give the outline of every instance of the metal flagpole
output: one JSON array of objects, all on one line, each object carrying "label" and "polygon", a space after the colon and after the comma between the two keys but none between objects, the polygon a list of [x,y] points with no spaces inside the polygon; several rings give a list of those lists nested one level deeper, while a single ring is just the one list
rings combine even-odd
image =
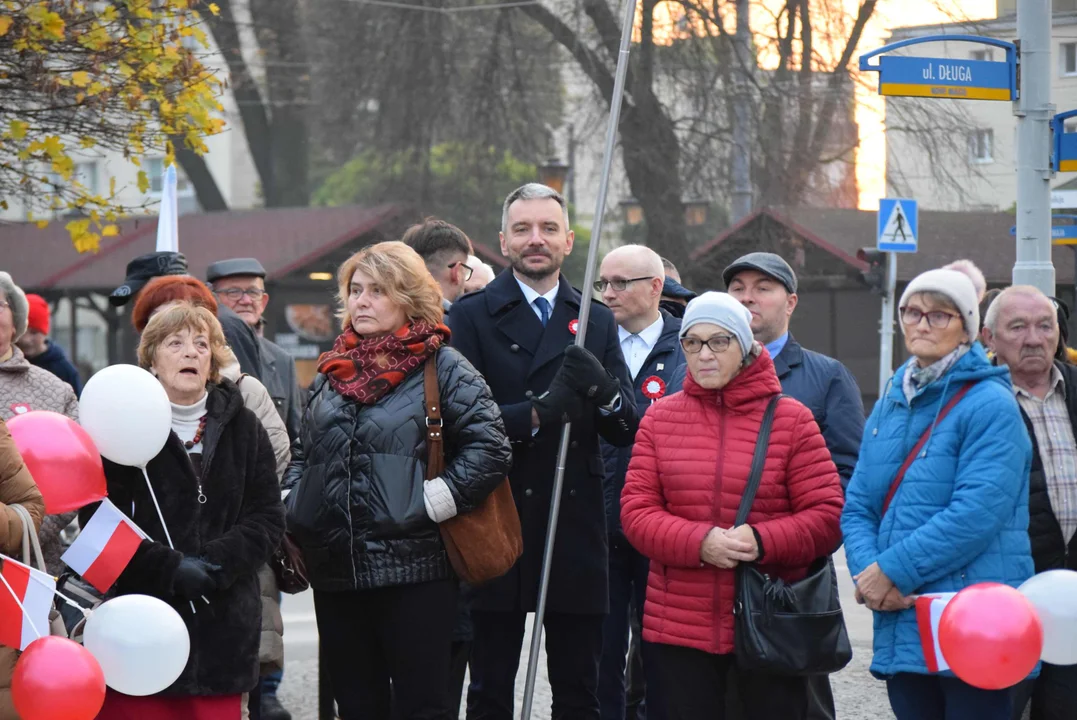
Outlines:
[{"label": "metal flagpole", "polygon": [[[637,0],[625,0],[621,39],[606,136],[604,155],[583,286],[583,296],[575,343],[579,347],[584,347],[592,299],[592,289],[600,244],[610,176],[617,136],[617,131],[627,72],[631,37]],[[521,715],[521,720],[530,720],[537,674],[542,632],[566,465],[571,431],[571,423],[564,423],[561,435],[542,566],[539,595],[536,607]],[[632,402],[632,398],[622,398],[622,402]]]}]

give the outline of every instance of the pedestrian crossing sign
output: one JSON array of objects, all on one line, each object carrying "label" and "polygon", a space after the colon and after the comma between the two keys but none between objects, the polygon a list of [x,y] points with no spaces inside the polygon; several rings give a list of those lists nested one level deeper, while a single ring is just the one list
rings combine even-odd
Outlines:
[{"label": "pedestrian crossing sign", "polygon": [[877,249],[885,252],[916,253],[918,244],[918,206],[916,200],[896,198],[881,198],[879,204],[877,227]]}]

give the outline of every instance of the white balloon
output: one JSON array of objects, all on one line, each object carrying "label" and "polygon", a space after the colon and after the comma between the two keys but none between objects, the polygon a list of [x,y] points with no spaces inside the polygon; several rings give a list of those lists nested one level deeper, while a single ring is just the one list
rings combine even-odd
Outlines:
[{"label": "white balloon", "polygon": [[1056,665],[1077,665],[1077,572],[1069,570],[1051,570],[1034,576],[1024,583],[1019,589],[1037,610],[1043,626],[1044,643],[1041,660]]},{"label": "white balloon", "polygon": [[144,595],[126,595],[104,602],[93,611],[85,624],[83,644],[101,665],[107,685],[118,692],[133,696],[149,696],[165,690],[179,678],[187,664],[190,652],[190,639],[188,629],[180,616],[171,606],[159,599]]},{"label": "white balloon", "polygon": [[161,451],[167,441],[171,427],[171,407],[165,389],[152,374],[134,365],[118,364],[103,369],[92,376],[84,387],[79,404],[79,422],[91,437],[102,456],[120,465],[143,467]]}]

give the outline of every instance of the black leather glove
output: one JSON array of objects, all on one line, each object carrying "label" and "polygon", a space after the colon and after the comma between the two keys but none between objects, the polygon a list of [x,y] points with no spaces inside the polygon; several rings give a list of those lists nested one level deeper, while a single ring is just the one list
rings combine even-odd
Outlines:
[{"label": "black leather glove", "polygon": [[217,583],[212,574],[222,569],[221,567],[198,558],[184,557],[175,572],[173,579],[173,593],[184,599],[194,600],[209,592],[217,589]]},{"label": "black leather glove", "polygon": [[600,407],[608,406],[620,391],[620,385],[617,379],[606,370],[593,354],[584,348],[572,344],[565,348],[561,372],[566,383],[585,399]]},{"label": "black leather glove", "polygon": [[541,429],[545,430],[569,422],[577,422],[584,414],[584,405],[582,400],[575,390],[565,383],[559,371],[546,393],[539,397],[532,399],[532,405],[538,416]]}]

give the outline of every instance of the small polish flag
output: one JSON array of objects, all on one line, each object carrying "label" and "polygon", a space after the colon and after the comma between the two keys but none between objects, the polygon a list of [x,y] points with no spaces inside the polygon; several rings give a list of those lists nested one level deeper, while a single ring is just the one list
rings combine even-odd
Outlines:
[{"label": "small polish flag", "polygon": [[938,639],[938,634],[940,619],[949,601],[954,597],[957,593],[940,593],[920,596],[915,600],[915,608],[922,648],[928,672],[935,673],[949,670],[949,666],[944,657]]},{"label": "small polish flag", "polygon": [[[38,638],[37,631],[44,636],[49,635],[49,617],[52,609],[55,590],[55,578],[5,556],[0,556],[2,563],[2,574],[7,586],[0,583],[0,645],[25,650],[27,646]],[[25,611],[24,615],[11,592],[17,596]]]},{"label": "small polish flag", "polygon": [[128,518],[119,511],[109,500],[105,499],[61,559],[101,593],[106,593],[117,580],[132,558],[146,535]]}]

